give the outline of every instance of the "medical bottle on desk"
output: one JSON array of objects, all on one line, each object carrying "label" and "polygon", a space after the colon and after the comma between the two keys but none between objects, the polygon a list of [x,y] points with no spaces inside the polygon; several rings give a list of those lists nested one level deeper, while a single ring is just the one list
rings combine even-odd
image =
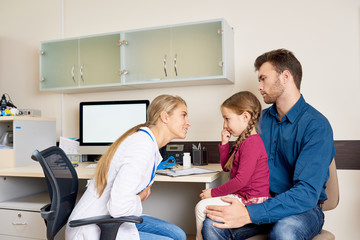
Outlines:
[{"label": "medical bottle on desk", "polygon": [[187,168],[191,167],[191,160],[190,153],[188,152],[184,152],[183,159],[183,167],[185,168]]}]

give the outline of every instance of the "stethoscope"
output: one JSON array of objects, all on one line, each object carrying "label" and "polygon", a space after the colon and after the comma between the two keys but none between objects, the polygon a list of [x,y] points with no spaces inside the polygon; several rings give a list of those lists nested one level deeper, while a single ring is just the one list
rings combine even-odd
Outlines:
[{"label": "stethoscope", "polygon": [[[145,187],[142,191],[146,189],[149,185],[150,186],[154,179],[156,174],[156,165],[154,161],[154,165],[153,167],[151,176],[149,184]],[[138,130],[144,132],[149,135],[152,141],[155,142],[153,138],[149,132],[143,129],[140,129]],[[155,160],[156,158],[156,152],[155,154]]]},{"label": "stethoscope", "polygon": [[[149,185],[150,186],[154,179],[156,174],[156,171],[160,169],[164,169],[169,167],[171,166],[175,166],[175,158],[172,156],[171,155],[168,159],[160,163],[158,167],[156,167],[155,161],[153,167],[151,176],[149,184],[145,187],[142,191],[146,189]],[[155,142],[153,138],[149,132],[144,129],[139,129],[139,131],[145,132],[150,137],[153,142]],[[156,152],[155,154],[155,160],[156,158]]]}]

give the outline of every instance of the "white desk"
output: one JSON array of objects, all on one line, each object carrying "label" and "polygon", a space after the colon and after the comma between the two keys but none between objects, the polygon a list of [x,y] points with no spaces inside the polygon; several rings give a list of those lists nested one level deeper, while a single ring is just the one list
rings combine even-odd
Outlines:
[{"label": "white desk", "polygon": [[[155,175],[155,182],[185,183],[200,183],[205,184],[203,188],[210,188],[219,185],[219,181],[223,181],[222,176],[223,174],[220,164],[211,164],[203,166],[195,166],[210,170],[218,171],[219,172],[205,174],[193,175],[178,177],[172,177],[161,175]],[[0,169],[0,177],[21,178],[40,178],[44,178],[43,171],[39,164],[33,164],[33,165],[21,167]],[[92,163],[89,162],[81,163],[75,168],[77,172],[79,180],[87,180],[93,178],[95,172],[95,168],[88,168],[86,167]],[[2,196],[4,197],[0,197],[0,202],[6,200],[6,196]],[[183,169],[182,165],[173,169]],[[26,196],[28,194],[22,195],[22,196]]]},{"label": "white desk", "polygon": [[[220,164],[211,164],[203,166],[195,166],[202,168],[210,170],[219,171],[215,173],[193,175],[181,177],[170,177],[162,175],[156,175],[155,181],[160,182],[187,182],[206,183],[210,185],[220,177],[222,173],[221,172],[222,170]],[[23,177],[40,178],[44,178],[43,171],[39,164],[35,164],[28,166],[21,167],[0,169],[0,177]],[[90,162],[79,163],[79,166],[75,167],[79,179],[90,179],[94,176],[95,170],[94,168],[88,168],[86,167],[92,163]],[[182,165],[173,169],[183,169]]]},{"label": "white desk", "polygon": [[[196,203],[200,200],[199,195],[202,189],[218,186],[225,181],[227,175],[222,172],[220,164],[210,164],[205,166],[199,166],[207,169],[219,171],[215,173],[177,177],[170,177],[162,175],[156,175],[154,184],[152,187],[152,193],[148,200],[143,203],[144,213],[169,221],[181,227],[185,232],[195,234],[195,221],[194,210]],[[39,215],[39,208],[49,201],[47,193],[47,188],[43,172],[39,164],[34,165],[14,168],[0,169],[0,212],[11,210],[15,218],[18,223],[22,219],[18,217],[19,214],[24,216],[25,212],[36,212],[38,217],[35,230],[41,222],[43,225],[43,221]],[[79,180],[79,191],[85,191],[86,181],[94,176],[95,168],[85,168],[90,163],[80,163],[76,169]],[[30,226],[7,226],[7,228],[23,228],[22,236],[27,236]],[[0,217],[0,226],[4,220],[4,223],[9,221],[10,216],[6,218]],[[4,239],[1,234],[5,234],[0,227],[0,238]],[[35,222],[34,217],[27,221]],[[39,230],[34,231],[39,232]]]}]

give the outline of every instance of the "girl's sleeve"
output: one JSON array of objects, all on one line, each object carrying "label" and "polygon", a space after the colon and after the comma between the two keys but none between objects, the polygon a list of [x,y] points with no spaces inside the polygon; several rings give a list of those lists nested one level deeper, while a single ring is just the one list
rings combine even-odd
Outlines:
[{"label": "girl's sleeve", "polygon": [[230,156],[229,151],[229,143],[222,145],[221,146],[221,142],[218,146],[220,155],[220,161],[223,171],[227,172],[228,170],[224,168],[224,167]]},{"label": "girl's sleeve", "polygon": [[258,158],[259,158],[259,153],[256,149],[256,145],[251,143],[250,141],[246,141],[241,144],[238,151],[238,155],[235,156],[234,162],[239,164],[238,170],[235,177],[230,180],[222,185],[212,189],[211,193],[212,197],[216,197],[223,196],[230,194],[234,194],[238,192],[247,185],[251,182],[251,178],[256,167]]}]

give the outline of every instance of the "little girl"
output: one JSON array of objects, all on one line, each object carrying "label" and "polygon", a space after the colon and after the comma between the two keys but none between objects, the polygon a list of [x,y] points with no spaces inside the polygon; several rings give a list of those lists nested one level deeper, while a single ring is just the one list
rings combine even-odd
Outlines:
[{"label": "little girl", "polygon": [[[219,145],[220,159],[222,168],[225,172],[230,171],[230,181],[220,186],[203,190],[200,196],[202,200],[197,205],[195,209],[197,233],[197,240],[202,240],[201,229],[206,216],[204,211],[208,205],[229,205],[220,199],[224,196],[237,198],[245,205],[258,203],[262,203],[270,197],[269,190],[269,172],[267,160],[268,160],[264,144],[257,131],[258,124],[261,112],[261,105],[256,96],[246,90],[235,94],[226,100],[221,106],[221,111],[224,121],[223,129],[221,135],[222,141]],[[231,135],[237,137],[230,154],[229,149],[229,142]]]}]

